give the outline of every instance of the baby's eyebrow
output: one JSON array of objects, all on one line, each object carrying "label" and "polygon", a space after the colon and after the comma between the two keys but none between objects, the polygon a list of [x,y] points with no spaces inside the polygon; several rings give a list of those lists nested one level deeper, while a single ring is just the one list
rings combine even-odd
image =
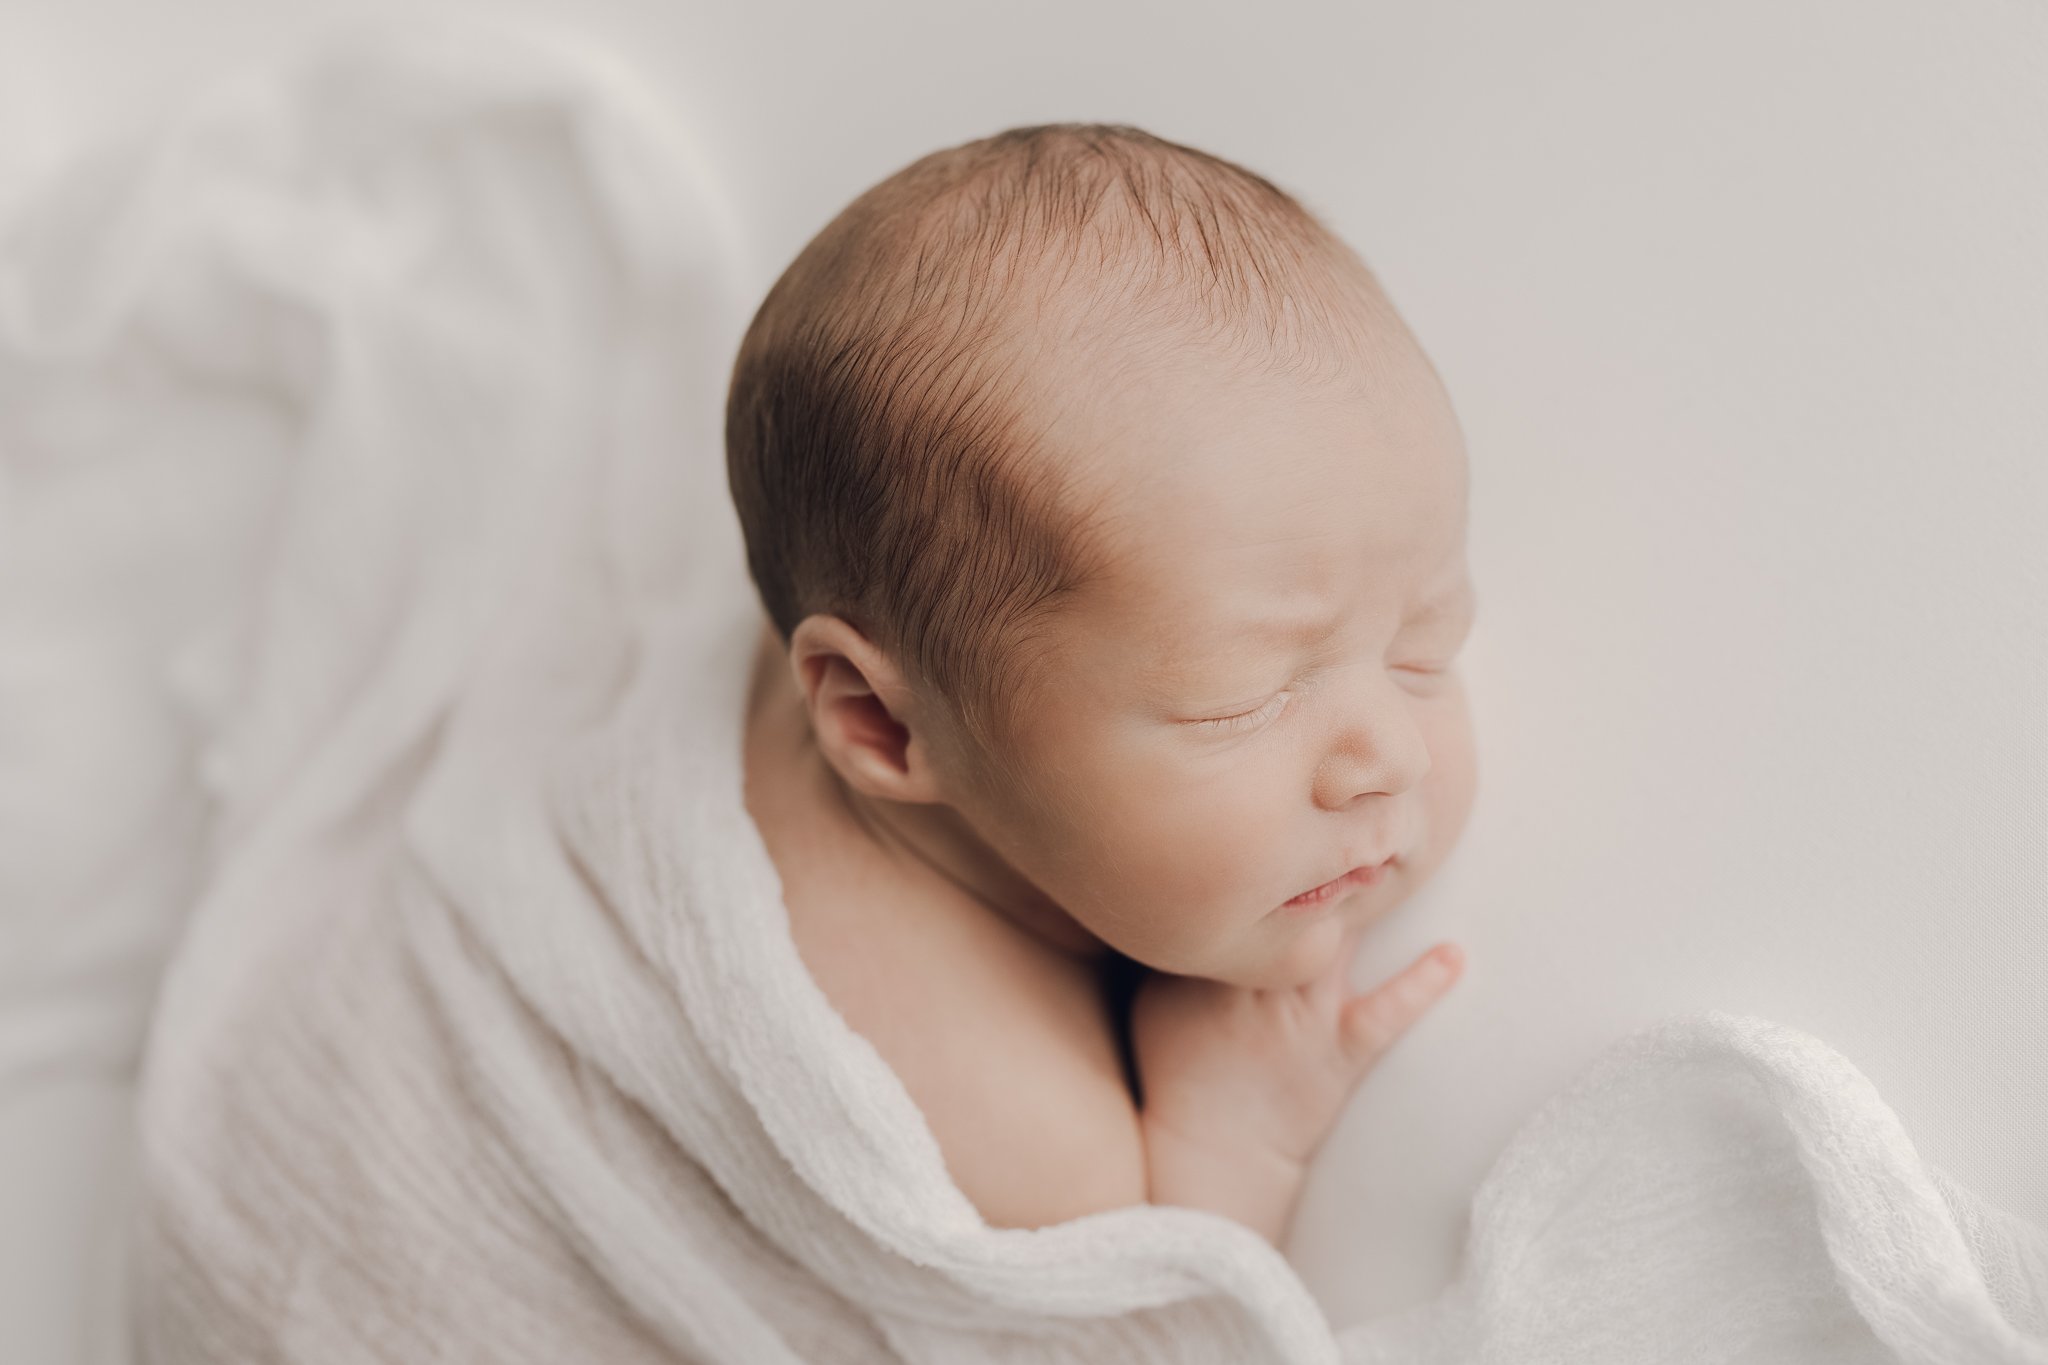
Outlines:
[{"label": "baby's eyebrow", "polygon": [[[1257,636],[1280,644],[1301,645],[1317,644],[1327,639],[1342,622],[1338,614],[1316,617],[1267,616],[1252,622],[1240,632]],[[1476,612],[1476,595],[1467,584],[1462,583],[1454,589],[1437,595],[1424,602],[1408,615],[1406,622],[1428,622],[1452,615],[1468,605]]]}]

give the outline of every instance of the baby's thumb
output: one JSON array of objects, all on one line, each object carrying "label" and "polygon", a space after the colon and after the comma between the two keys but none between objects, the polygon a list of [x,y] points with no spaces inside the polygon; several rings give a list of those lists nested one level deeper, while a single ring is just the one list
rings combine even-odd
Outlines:
[{"label": "baby's thumb", "polygon": [[1340,1017],[1340,1031],[1347,1054],[1360,1066],[1370,1066],[1440,998],[1461,974],[1465,956],[1456,944],[1446,943],[1437,945],[1380,986],[1346,1001]]}]

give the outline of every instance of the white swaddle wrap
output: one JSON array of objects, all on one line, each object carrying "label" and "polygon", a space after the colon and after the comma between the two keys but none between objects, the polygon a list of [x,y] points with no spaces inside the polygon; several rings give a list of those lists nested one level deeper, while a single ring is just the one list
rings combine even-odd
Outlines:
[{"label": "white swaddle wrap", "polygon": [[1249,1230],[1201,1211],[1141,1205],[1034,1231],[988,1228],[951,1182],[925,1120],[881,1057],[832,1010],[793,949],[775,870],[741,801],[740,722],[761,619],[745,576],[719,455],[720,400],[743,313],[729,216],[686,139],[602,59],[507,32],[457,29],[343,41],[222,94],[134,158],[37,197],[0,258],[0,431],[13,517],[87,518],[148,460],[151,432],[205,420],[234,431],[241,456],[158,486],[235,517],[236,535],[151,549],[220,563],[218,603],[146,624],[173,644],[165,683],[193,730],[209,812],[189,916],[152,1025],[140,1106],[143,1160],[132,1277],[144,1361],[1243,1362],[2048,1361],[2048,1235],[1982,1205],[1924,1164],[1868,1082],[1816,1040],[1758,1019],[1686,1016],[1622,1041],[1524,1125],[1477,1194],[1460,1278],[1414,1311],[1335,1332],[1284,1258]]}]

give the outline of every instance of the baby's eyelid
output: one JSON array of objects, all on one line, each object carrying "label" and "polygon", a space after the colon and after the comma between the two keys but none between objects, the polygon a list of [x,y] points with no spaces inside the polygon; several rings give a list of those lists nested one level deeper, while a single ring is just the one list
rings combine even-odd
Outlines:
[{"label": "baby's eyelid", "polygon": [[1234,730],[1250,726],[1272,709],[1276,702],[1283,705],[1291,693],[1291,689],[1283,689],[1249,710],[1227,716],[1195,720],[1187,723],[1201,729],[1222,730]]},{"label": "baby's eyelid", "polygon": [[[1305,686],[1298,683],[1273,694],[1252,708],[1225,716],[1184,721],[1180,723],[1205,730],[1229,731],[1253,727],[1270,709],[1276,717],[1289,700],[1306,690]],[[1398,670],[1433,677],[1448,673],[1458,665],[1458,650],[1451,657],[1440,662],[1410,665],[1393,665]]]}]

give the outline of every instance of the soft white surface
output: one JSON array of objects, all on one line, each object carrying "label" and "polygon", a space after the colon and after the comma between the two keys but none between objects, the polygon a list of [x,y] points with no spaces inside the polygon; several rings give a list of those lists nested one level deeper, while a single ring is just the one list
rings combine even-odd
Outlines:
[{"label": "soft white surface", "polygon": [[[1426,1298],[1449,1279],[1472,1191],[1516,1124],[1611,1040],[1665,1013],[1711,1007],[1771,1017],[1825,1040],[1870,1077],[1924,1157],[1997,1207],[2046,1222],[2042,909],[2048,897],[2048,665],[2043,438],[2048,435],[2048,286],[2043,13],[2013,4],[1664,7],[1270,7],[1236,16],[1167,6],[965,19],[959,10],[703,10],[616,1],[578,6],[580,27],[619,39],[705,133],[751,237],[753,293],[857,189],[929,147],[1027,120],[1118,117],[1246,161],[1319,207],[1375,264],[1445,373],[1471,436],[1481,622],[1470,659],[1484,772],[1475,824],[1444,878],[1365,951],[1385,971],[1442,935],[1467,946],[1467,980],[1368,1083],[1320,1165],[1290,1250],[1334,1321],[1355,1322]],[[90,1194],[164,925],[107,878],[143,885],[148,866],[95,864],[94,840],[175,820],[178,746],[151,697],[114,691],[63,697],[73,716],[103,720],[74,806],[6,787],[5,866],[65,867],[40,919],[32,942],[86,964],[94,992],[70,1007],[4,982],[8,1055],[82,1055],[86,1082],[8,1087],[0,1147],[60,1150],[79,1196]],[[150,117],[232,62],[270,50],[345,8],[200,1],[176,7],[14,0],[0,52],[0,155],[42,166],[121,117]],[[54,1216],[64,1184],[8,1163],[0,1226],[51,1230],[0,1248],[0,1323],[58,1322],[63,1240],[88,1225]],[[231,558],[171,486],[103,533],[111,545],[182,535]],[[260,411],[245,432],[160,435],[186,458],[229,460],[262,436]],[[133,588],[112,580],[33,597],[44,630],[78,629],[77,594]],[[32,686],[35,653],[8,659],[2,686]],[[27,960],[11,918],[0,967]],[[171,599],[209,588],[151,579]],[[0,204],[28,192],[7,173]]]}]

